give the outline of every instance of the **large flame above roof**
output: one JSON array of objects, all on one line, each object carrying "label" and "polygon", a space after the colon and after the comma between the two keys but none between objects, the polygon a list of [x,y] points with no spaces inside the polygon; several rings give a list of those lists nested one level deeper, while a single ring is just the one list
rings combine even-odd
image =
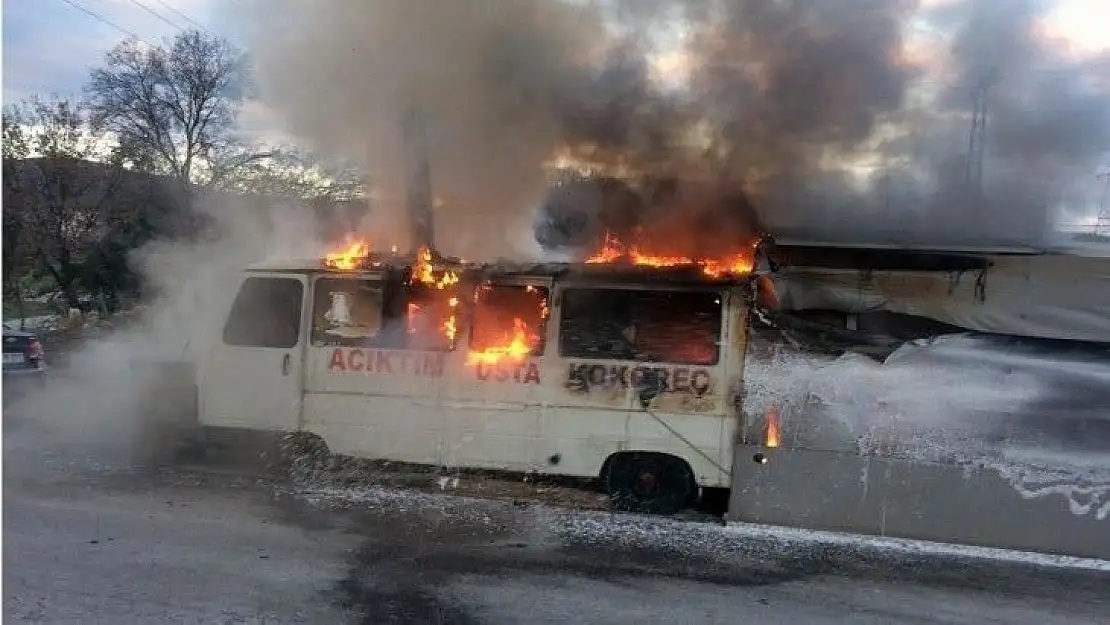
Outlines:
[{"label": "large flame above roof", "polygon": [[370,246],[363,238],[349,242],[343,249],[325,254],[324,259],[325,266],[335,269],[346,270],[354,270],[364,261],[370,256]]},{"label": "large flame above roof", "polygon": [[751,272],[754,265],[754,248],[715,258],[703,258],[675,255],[657,255],[644,252],[637,244],[625,245],[613,233],[606,233],[603,245],[599,251],[585,260],[587,264],[626,263],[638,266],[663,268],[680,267],[697,267],[709,278],[716,278],[745,275]]}]

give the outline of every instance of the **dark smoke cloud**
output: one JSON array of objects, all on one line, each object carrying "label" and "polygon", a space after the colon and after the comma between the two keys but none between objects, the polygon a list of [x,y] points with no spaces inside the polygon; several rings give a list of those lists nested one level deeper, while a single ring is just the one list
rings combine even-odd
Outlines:
[{"label": "dark smoke cloud", "polygon": [[903,60],[901,26],[914,8],[913,2],[861,0],[842,2],[798,2],[772,3],[753,0],[722,2],[696,26],[692,95],[705,110],[712,125],[721,174],[747,192],[768,225],[801,224],[823,229],[843,221],[846,206],[859,204],[843,174],[827,161],[853,153],[885,116],[901,109],[906,86],[919,70]]},{"label": "dark smoke cloud", "polygon": [[436,214],[442,247],[471,256],[505,246],[507,219],[533,205],[546,180],[537,165],[549,156],[560,135],[553,110],[562,94],[580,91],[585,80],[581,68],[589,66],[605,37],[596,11],[543,1],[427,0],[372,0],[356,2],[257,2],[245,19],[253,31],[250,49],[259,69],[258,82],[267,102],[283,114],[291,130],[321,150],[362,158],[380,188],[376,211],[388,219],[374,224],[385,243],[404,243],[402,212],[400,121],[412,105],[423,109],[428,119],[435,195],[445,202]]},{"label": "dark smoke cloud", "polygon": [[[264,97],[313,148],[364,157],[382,192],[378,214],[400,216],[399,119],[414,104],[429,113],[434,192],[443,202],[436,215],[440,247],[471,258],[503,254],[529,236],[537,206],[541,206],[538,234],[551,247],[565,247],[610,227],[697,254],[750,236],[752,229],[807,228],[816,236],[1040,241],[1050,208],[1089,200],[1074,181],[1093,172],[1099,152],[1110,147],[1106,80],[1107,58],[1075,58],[1037,32],[1049,4],[1027,0],[953,0],[920,7],[912,0],[608,0],[597,4],[552,0],[371,0],[350,3],[268,2],[255,5],[257,29],[252,45]],[[622,182],[563,184],[550,193],[542,165],[560,147],[610,167],[636,173]],[[965,164],[974,87],[992,75],[982,190],[967,185]],[[668,36],[683,45],[688,72],[679,88],[660,79],[651,59]],[[930,27],[939,46],[927,56],[907,54],[908,25]],[[379,223],[389,237],[404,230]]]}]

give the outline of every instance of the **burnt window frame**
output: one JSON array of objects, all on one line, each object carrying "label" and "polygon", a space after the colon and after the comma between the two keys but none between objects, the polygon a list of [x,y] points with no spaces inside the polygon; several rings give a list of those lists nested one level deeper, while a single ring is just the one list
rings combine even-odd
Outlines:
[{"label": "burnt window frame", "polygon": [[[241,283],[223,325],[221,333],[221,340],[224,346],[263,349],[277,349],[286,350],[295,348],[300,343],[304,312],[306,285],[302,278],[284,276],[248,276]],[[232,337],[233,334],[241,337],[245,334],[249,335],[253,332],[262,332],[262,328],[257,322],[257,311],[244,312],[245,302],[250,285],[260,284],[273,285],[280,283],[288,287],[297,286],[296,304],[285,324],[293,327],[292,340],[272,341],[255,341]],[[272,295],[264,309],[271,312],[275,309],[270,305],[273,300]],[[252,298],[257,299],[258,292]],[[287,340],[290,335],[283,335]]]},{"label": "burnt window frame", "polygon": [[[406,330],[404,350],[433,353],[450,353],[456,351],[458,347],[462,313],[462,295],[461,290],[439,289],[420,283],[411,283],[404,285],[391,285],[393,293],[394,303],[399,306]],[[407,307],[413,300],[413,295],[418,294],[429,294],[442,293],[445,298],[456,297],[459,301],[455,308],[456,327],[454,336],[447,344],[437,347],[414,347],[409,345],[409,340],[410,335],[407,331]],[[437,335],[446,338],[444,334]]]},{"label": "burnt window frame", "polygon": [[[573,285],[561,286],[558,296],[559,306],[558,320],[557,351],[560,358],[591,360],[607,360],[689,366],[714,367],[721,365],[724,356],[722,346],[725,330],[727,296],[724,289],[704,288],[685,288],[594,285]],[[716,298],[716,320],[712,337],[713,358],[709,360],[667,359],[635,353],[637,347],[633,342],[629,346],[629,353],[612,351],[605,353],[587,351],[578,346],[567,345],[571,334],[568,324],[574,321],[568,314],[568,294],[573,302],[574,292],[603,292],[627,297],[629,321],[634,314],[634,298],[643,294],[699,295]],[[615,340],[628,340],[614,336]]]},{"label": "burnt window frame", "polygon": [[[448,353],[458,348],[458,334],[448,345],[436,347],[415,346],[411,344],[407,320],[407,309],[411,296],[411,287],[394,280],[389,280],[388,276],[344,275],[327,274],[316,277],[312,282],[312,301],[311,316],[312,324],[309,330],[309,344],[314,347],[353,347],[436,353]],[[344,281],[368,283],[381,292],[381,316],[382,324],[378,335],[372,338],[359,338],[345,339],[337,337],[320,338],[316,319],[324,312],[317,307],[322,304],[318,297],[323,291],[320,285]]]},{"label": "burnt window frame", "polygon": [[474,330],[479,314],[480,303],[473,296],[477,294],[477,289],[486,288],[495,289],[500,287],[505,288],[515,288],[525,290],[530,287],[541,292],[547,301],[548,315],[541,315],[538,331],[539,341],[529,352],[528,357],[542,357],[546,352],[548,341],[547,333],[551,315],[551,302],[553,287],[547,283],[535,283],[528,281],[505,280],[503,281],[493,280],[474,287],[469,308],[469,313],[466,326],[467,330],[467,349],[471,351],[480,351],[489,347],[481,348],[475,344],[475,334]]}]

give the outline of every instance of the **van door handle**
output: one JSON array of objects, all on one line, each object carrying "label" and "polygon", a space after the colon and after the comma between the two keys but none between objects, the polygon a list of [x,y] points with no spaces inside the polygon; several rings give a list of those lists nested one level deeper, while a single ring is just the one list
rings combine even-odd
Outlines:
[{"label": "van door handle", "polygon": [[282,376],[288,376],[290,371],[291,361],[291,355],[287,353],[283,356],[282,363]]}]

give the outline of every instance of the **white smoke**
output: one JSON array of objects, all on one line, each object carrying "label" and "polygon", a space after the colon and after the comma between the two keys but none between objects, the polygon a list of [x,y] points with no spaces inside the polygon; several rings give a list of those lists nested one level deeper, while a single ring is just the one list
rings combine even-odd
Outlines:
[{"label": "white smoke", "polygon": [[83,342],[65,357],[64,365],[49,371],[45,386],[32,388],[5,403],[5,449],[15,460],[5,468],[33,470],[39,456],[56,457],[59,467],[76,462],[91,468],[116,468],[163,463],[195,425],[192,367],[218,337],[247,265],[274,259],[318,258],[324,245],[314,237],[317,224],[312,210],[294,203],[267,203],[230,196],[209,196],[198,199],[198,208],[211,219],[211,226],[200,238],[154,242],[134,252],[130,260],[145,280],[144,287],[157,296],[137,311],[109,321],[115,328]]}]

